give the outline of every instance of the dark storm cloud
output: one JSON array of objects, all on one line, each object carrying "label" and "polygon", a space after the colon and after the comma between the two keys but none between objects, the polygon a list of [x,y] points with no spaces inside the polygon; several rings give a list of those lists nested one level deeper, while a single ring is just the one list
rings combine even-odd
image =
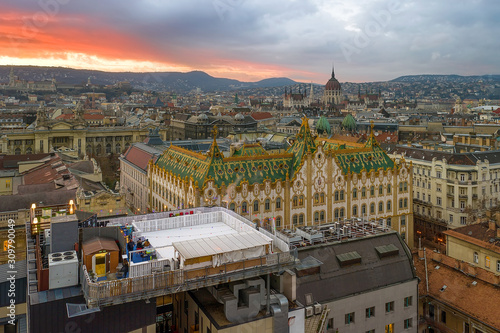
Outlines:
[{"label": "dark storm cloud", "polygon": [[[224,0],[168,1],[155,0],[139,1],[135,0],[105,1],[49,0],[32,1],[7,1],[2,7],[25,13],[44,11],[49,3],[59,4],[55,18],[62,20],[69,18],[82,18],[65,24],[81,31],[88,27],[111,30],[141,42],[151,58],[143,60],[167,61],[194,68],[206,69],[227,66],[267,66],[281,69],[284,75],[303,80],[326,81],[332,61],[335,61],[337,77],[342,81],[384,80],[407,74],[430,73],[480,74],[499,73],[498,47],[500,1],[438,1],[372,0],[348,1],[312,0],[302,1]],[[127,53],[127,45],[122,45],[123,52]]]}]

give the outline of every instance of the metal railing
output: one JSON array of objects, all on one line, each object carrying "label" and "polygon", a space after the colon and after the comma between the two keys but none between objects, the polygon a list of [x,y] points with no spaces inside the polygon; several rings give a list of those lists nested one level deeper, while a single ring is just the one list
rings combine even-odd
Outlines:
[{"label": "metal railing", "polygon": [[217,267],[210,266],[196,269],[186,270],[181,269],[155,273],[137,277],[98,282],[92,282],[85,266],[81,267],[81,283],[83,292],[89,307],[94,307],[118,304],[156,297],[218,284],[245,279],[292,268],[298,263],[297,256],[297,249],[286,252],[274,253],[263,256],[225,264]]}]

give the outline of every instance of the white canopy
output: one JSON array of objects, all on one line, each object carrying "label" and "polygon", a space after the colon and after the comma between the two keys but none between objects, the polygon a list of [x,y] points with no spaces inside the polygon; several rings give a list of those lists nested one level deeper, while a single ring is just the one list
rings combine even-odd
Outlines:
[{"label": "white canopy", "polygon": [[[222,235],[196,239],[186,241],[176,242],[172,244],[184,260],[188,259],[225,254],[232,252],[241,252],[241,255],[236,257],[249,258],[242,253],[244,252],[248,253],[246,250],[270,245],[272,240],[268,237],[254,232],[242,232],[244,233]],[[265,252],[259,251],[253,254],[257,256],[266,254]]]}]

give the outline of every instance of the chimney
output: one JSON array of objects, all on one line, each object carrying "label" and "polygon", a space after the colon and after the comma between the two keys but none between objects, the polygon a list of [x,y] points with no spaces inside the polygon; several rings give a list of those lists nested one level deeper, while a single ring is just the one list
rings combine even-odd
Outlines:
[{"label": "chimney", "polygon": [[495,221],[489,221],[489,229],[493,231],[496,231],[497,228],[496,223]]}]

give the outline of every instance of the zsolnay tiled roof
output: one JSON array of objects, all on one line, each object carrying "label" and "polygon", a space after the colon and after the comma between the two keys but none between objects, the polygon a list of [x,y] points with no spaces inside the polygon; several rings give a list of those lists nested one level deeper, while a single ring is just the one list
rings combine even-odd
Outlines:
[{"label": "zsolnay tiled roof", "polygon": [[244,144],[238,149],[236,149],[232,156],[232,157],[243,156],[252,156],[267,155],[267,153],[263,147],[259,144]]},{"label": "zsolnay tiled roof", "polygon": [[[235,184],[239,185],[246,180],[249,184],[262,183],[266,178],[272,181],[281,180],[286,180],[287,175],[291,178],[301,167],[305,156],[308,152],[314,155],[318,145],[324,144],[322,138],[316,142],[310,131],[307,119],[304,119],[296,140],[286,153],[276,154],[268,154],[259,144],[245,145],[238,150],[230,157],[224,157],[215,141],[207,155],[198,153],[173,145],[165,150],[155,163],[157,167],[164,169],[183,179],[191,179],[201,187],[208,179],[213,179],[216,186]],[[373,170],[393,168],[395,164],[380,147],[372,135],[366,146],[350,143],[335,146],[336,143],[329,143],[325,149],[334,154],[337,164],[342,168],[344,173],[351,171],[357,173],[364,169],[368,171]]]}]

